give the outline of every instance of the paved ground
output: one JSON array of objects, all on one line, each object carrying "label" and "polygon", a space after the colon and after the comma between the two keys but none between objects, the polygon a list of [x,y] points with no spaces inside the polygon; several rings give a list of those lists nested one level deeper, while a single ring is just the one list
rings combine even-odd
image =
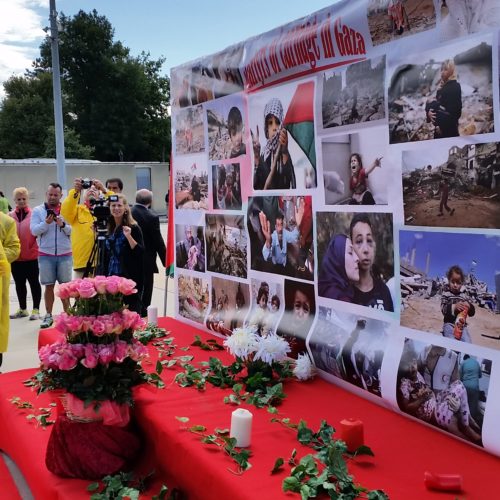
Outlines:
[{"label": "paved ground", "polygon": [[[32,367],[37,367],[39,363],[37,351],[38,332],[41,321],[30,321],[29,318],[10,320],[10,331],[8,352],[4,354],[4,360],[0,371],[7,372]],[[165,270],[158,258],[158,265],[160,272],[155,277],[152,304],[157,307],[159,316],[163,315],[166,281]],[[167,316],[173,316],[174,306],[173,280],[169,278],[168,282],[169,290],[167,300]],[[11,280],[10,291],[10,309],[11,313],[16,311],[19,306],[13,280]],[[62,311],[62,304],[57,298],[54,307],[53,313],[56,314]],[[167,224],[163,223],[160,228],[166,240],[167,228]],[[28,307],[31,311],[32,303],[28,285]],[[41,315],[45,313],[42,296]]]}]

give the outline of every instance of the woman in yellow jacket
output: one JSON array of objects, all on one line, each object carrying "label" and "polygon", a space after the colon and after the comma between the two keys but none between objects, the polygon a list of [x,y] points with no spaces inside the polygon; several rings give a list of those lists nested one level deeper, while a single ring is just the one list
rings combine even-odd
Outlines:
[{"label": "woman in yellow jacket", "polygon": [[1,300],[0,315],[0,367],[3,360],[3,353],[7,351],[9,332],[9,298],[10,276],[10,263],[17,259],[20,253],[20,243],[17,234],[15,221],[10,217],[0,212],[0,296]]},{"label": "woman in yellow jacket", "polygon": [[[84,195],[84,202],[80,203],[83,187],[81,178],[74,179],[74,187],[70,189],[68,195],[63,202],[61,208],[61,214],[68,224],[72,226],[71,242],[73,257],[73,263],[74,279],[83,277],[88,262],[91,254],[95,239],[95,233],[93,227],[94,219],[90,210],[90,199],[98,199],[101,193],[106,196],[114,194],[112,191],[107,191],[103,183],[96,179],[92,180],[92,185],[86,191]],[[92,262],[90,271],[92,272],[96,261]]]}]

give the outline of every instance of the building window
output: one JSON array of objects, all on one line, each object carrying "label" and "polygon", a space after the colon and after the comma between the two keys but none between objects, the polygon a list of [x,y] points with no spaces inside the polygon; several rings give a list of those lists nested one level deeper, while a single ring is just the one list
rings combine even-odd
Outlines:
[{"label": "building window", "polygon": [[151,167],[136,167],[136,174],[137,190],[146,189],[151,190]]}]

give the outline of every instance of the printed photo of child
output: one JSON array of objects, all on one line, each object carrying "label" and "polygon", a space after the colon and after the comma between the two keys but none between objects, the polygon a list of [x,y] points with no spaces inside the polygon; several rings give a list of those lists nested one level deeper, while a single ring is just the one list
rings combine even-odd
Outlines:
[{"label": "printed photo of child", "polygon": [[225,210],[241,210],[242,206],[241,181],[240,170],[240,164],[236,163],[230,164],[214,164],[212,167],[212,181],[213,203],[214,209]]},{"label": "printed photo of child", "polygon": [[294,277],[313,281],[314,258],[313,239],[312,198],[308,196],[277,196],[275,197],[250,197],[248,204],[248,231],[251,247],[251,268],[255,270]]},{"label": "printed photo of child", "polygon": [[176,225],[175,231],[176,239],[176,267],[202,272],[205,272],[205,246],[204,235],[202,226],[181,225]]},{"label": "printed photo of child", "polygon": [[390,163],[383,160],[386,153],[387,127],[379,126],[357,133],[322,139],[322,157],[325,204],[332,205],[365,205],[388,204],[388,186],[392,169]]},{"label": "printed photo of child", "polygon": [[470,343],[492,348],[499,349],[498,341],[497,298],[496,282],[497,264],[500,260],[500,237],[465,233],[451,233],[402,230],[399,238],[401,260],[400,264],[401,286],[401,325],[411,328],[436,334],[461,342]]},{"label": "printed photo of child", "polygon": [[232,159],[246,154],[246,135],[243,116],[244,105],[243,96],[239,93],[207,104],[206,107],[208,130],[208,138],[209,160],[217,160]]},{"label": "printed photo of child", "polygon": [[175,178],[175,207],[181,209],[208,210],[208,175],[204,160],[200,160],[199,155],[192,157],[184,157],[180,158],[176,165]]},{"label": "printed photo of child", "polygon": [[265,90],[249,96],[248,105],[249,123],[252,142],[254,171],[253,176],[253,190],[283,190],[316,187],[316,155],[314,141],[314,80],[297,84],[281,85],[279,96],[274,95],[272,90]]},{"label": "printed photo of child", "polygon": [[276,331],[277,323],[284,306],[283,287],[281,283],[251,279],[252,303],[252,307],[246,321],[247,325],[255,327],[257,333],[261,336],[265,336]]}]

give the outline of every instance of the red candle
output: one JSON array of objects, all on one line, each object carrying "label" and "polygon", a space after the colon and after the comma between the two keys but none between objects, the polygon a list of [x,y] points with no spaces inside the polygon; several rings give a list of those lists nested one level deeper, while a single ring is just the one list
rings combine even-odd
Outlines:
[{"label": "red candle", "polygon": [[355,450],[364,444],[364,439],[363,422],[359,420],[352,418],[348,418],[350,419],[345,419],[340,422],[340,439],[346,443],[348,451],[351,452],[355,452]]}]

